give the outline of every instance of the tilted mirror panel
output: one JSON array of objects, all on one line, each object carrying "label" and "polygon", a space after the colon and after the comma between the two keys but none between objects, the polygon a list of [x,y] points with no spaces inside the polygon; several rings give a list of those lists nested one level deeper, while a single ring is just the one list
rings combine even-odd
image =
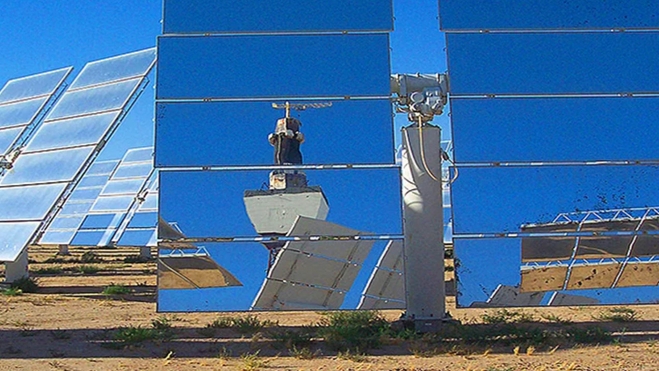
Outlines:
[{"label": "tilted mirror panel", "polygon": [[64,95],[45,119],[52,120],[60,118],[113,110],[122,108],[140,84],[143,79],[137,78],[102,86],[69,92]]},{"label": "tilted mirror panel", "polygon": [[472,0],[439,0],[441,29],[446,32],[465,30],[531,30],[554,29],[576,29],[581,30],[622,28],[627,29],[659,29],[659,8],[654,0],[637,0],[632,3],[609,0],[551,1],[540,0],[522,1],[512,0],[494,1]]},{"label": "tilted mirror panel", "polygon": [[[568,213],[578,211],[600,211],[659,206],[659,186],[656,181],[659,176],[659,167],[642,165],[614,166],[599,166],[488,167],[465,167],[459,168],[458,176],[452,185],[453,235],[469,233],[516,233],[531,225],[553,223],[561,213]],[[629,230],[620,226],[616,230]]]},{"label": "tilted mirror panel", "polygon": [[0,233],[3,237],[2,241],[0,244],[0,262],[5,261],[15,261],[24,248],[30,241],[39,226],[40,222],[0,222]]},{"label": "tilted mirror panel", "polygon": [[[327,259],[321,254],[311,256],[293,252],[287,255],[288,263],[295,262],[295,269],[291,272],[296,278],[283,282],[268,272],[269,250],[257,243],[208,243],[198,246],[204,248],[199,252],[193,245],[191,249],[174,252],[161,248],[159,253],[158,274],[158,311],[165,312],[200,311],[294,310],[357,309],[363,291],[374,268],[388,241],[370,241],[374,243],[360,250],[359,257],[352,260],[337,260]],[[304,243],[304,248],[321,251],[317,245],[326,245],[329,250],[346,242],[332,241]],[[324,273],[319,276],[309,270],[313,268]]]},{"label": "tilted mirror panel", "polygon": [[31,122],[42,108],[48,98],[44,97],[45,98],[38,98],[4,105],[0,105],[0,128],[21,125],[26,125]]},{"label": "tilted mirror panel", "polygon": [[26,99],[32,97],[47,95],[54,93],[71,71],[73,67],[69,67],[11,80],[0,90],[0,103]]},{"label": "tilted mirror panel", "polygon": [[129,149],[126,153],[122,160],[122,164],[129,165],[126,163],[132,162],[151,161],[153,156],[153,147],[146,147],[144,148]]},{"label": "tilted mirror panel", "polygon": [[[283,106],[286,102],[267,102],[168,103],[158,103],[156,107],[156,165],[161,166],[261,165],[273,164],[275,147],[268,142],[268,135],[274,132],[277,120],[284,117],[284,110],[271,108],[273,103]],[[298,118],[302,124],[300,131],[304,136],[300,149],[304,164],[368,163],[394,163],[394,153],[392,108],[389,100],[345,100],[323,102],[332,105],[322,108],[308,108],[300,112],[292,111],[292,116]],[[369,142],[369,151],[363,149],[364,140]],[[314,103],[300,101],[295,103],[307,104]],[[187,128],[183,133],[181,127]]]},{"label": "tilted mirror panel", "polygon": [[25,152],[56,148],[76,146],[96,143],[104,137],[110,127],[119,116],[120,111],[119,111],[65,120],[47,122],[41,125],[28,144],[25,150]]},{"label": "tilted mirror panel", "polygon": [[110,195],[120,195],[127,194],[136,195],[138,191],[142,188],[145,182],[145,179],[130,179],[128,180],[110,180],[104,188],[101,194],[105,196]]},{"label": "tilted mirror panel", "polygon": [[659,81],[647,77],[659,74],[659,59],[646,57],[659,54],[659,32],[624,33],[575,33],[447,34],[448,61],[451,80],[451,92],[454,96],[476,94],[569,94],[573,93],[608,94],[643,92],[659,93]]},{"label": "tilted mirror panel", "polygon": [[[656,272],[659,267],[659,262],[646,258],[609,258],[601,256],[569,260],[557,260],[552,257],[534,264],[522,263],[522,252],[527,239],[515,238],[483,238],[479,239],[454,239],[455,258],[459,263],[456,268],[458,294],[456,296],[458,307],[504,307],[578,305],[605,305],[643,303],[655,303],[658,297],[656,282]],[[607,241],[611,244],[627,244],[626,239],[618,237],[609,237]],[[483,261],[496,261],[497,264],[483,264]],[[543,238],[536,239],[532,243],[542,243]],[[561,238],[555,238],[554,244],[561,242]]]},{"label": "tilted mirror panel", "polygon": [[52,206],[55,201],[59,198],[65,187],[65,184],[51,184],[47,185],[43,185],[16,187],[0,187],[0,205],[3,205],[0,209],[0,221],[25,220],[40,220],[44,218]]},{"label": "tilted mirror panel", "polygon": [[18,138],[23,131],[24,127],[15,127],[17,128],[4,129],[0,129],[0,155],[5,154],[12,146],[12,145]]},{"label": "tilted mirror panel", "polygon": [[654,138],[659,137],[659,126],[648,124],[654,121],[659,108],[659,97],[607,97],[603,98],[517,98],[495,99],[451,99],[451,115],[456,162],[522,162],[654,160],[659,159],[659,150],[654,144]]},{"label": "tilted mirror panel", "polygon": [[303,97],[390,96],[389,40],[387,34],[351,34],[346,35],[274,36],[200,37],[160,37],[158,43],[159,62],[156,95],[157,99],[246,98]]},{"label": "tilted mirror panel", "polygon": [[237,2],[200,0],[165,0],[164,5],[163,33],[197,33],[202,34],[211,33],[297,32],[340,31],[388,31],[393,29],[393,12],[391,0],[335,0],[330,2],[316,1],[302,2],[291,0],[278,1],[254,0]]},{"label": "tilted mirror panel", "polygon": [[[268,183],[269,171],[182,172],[176,171],[160,172],[160,196],[159,215],[165,222],[175,222],[187,237],[211,237],[258,236],[246,208],[246,202],[254,217],[269,221],[260,227],[261,231],[278,229],[280,225],[291,225],[298,213],[307,216],[321,218],[326,215],[328,221],[367,233],[384,234],[401,233],[400,175],[397,167],[388,169],[320,170],[305,171],[309,187],[292,193],[282,193],[263,191],[262,185]],[[315,186],[322,188],[323,196]],[[220,209],[223,217],[217,218]],[[271,205],[264,208],[258,205]]]},{"label": "tilted mirror panel", "polygon": [[118,167],[112,177],[114,179],[130,178],[143,177],[147,177],[153,169],[153,163],[136,163],[134,164],[122,164],[123,166]]},{"label": "tilted mirror panel", "polygon": [[106,212],[117,211],[115,212],[127,211],[130,206],[134,200],[136,196],[111,196],[107,197],[99,197],[95,202],[91,208],[91,211],[99,212],[108,211]]},{"label": "tilted mirror panel", "polygon": [[156,48],[151,48],[93,62],[86,64],[69,89],[77,89],[92,85],[101,84],[124,79],[132,77],[145,75],[151,68],[155,62],[156,52]]},{"label": "tilted mirror panel", "polygon": [[27,184],[32,183],[62,181],[69,181],[74,178],[84,163],[89,157],[94,149],[93,147],[82,147],[80,148],[68,149],[28,154],[22,154],[16,161],[13,168],[7,172],[0,182],[0,185]]}]

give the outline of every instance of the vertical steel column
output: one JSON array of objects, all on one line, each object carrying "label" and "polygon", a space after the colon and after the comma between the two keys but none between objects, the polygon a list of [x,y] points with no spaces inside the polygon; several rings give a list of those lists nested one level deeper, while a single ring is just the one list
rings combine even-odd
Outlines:
[{"label": "vertical steel column", "polygon": [[425,124],[421,125],[412,125],[402,129],[402,185],[404,232],[404,263],[406,298],[406,320],[413,321],[416,329],[420,331],[435,331],[446,315],[445,303],[444,255],[443,232],[443,208],[442,201],[440,127]]}]

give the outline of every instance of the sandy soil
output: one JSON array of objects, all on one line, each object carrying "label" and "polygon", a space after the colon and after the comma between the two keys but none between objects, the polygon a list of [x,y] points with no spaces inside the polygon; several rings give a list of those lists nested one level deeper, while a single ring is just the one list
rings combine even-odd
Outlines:
[{"label": "sandy soil", "polygon": [[[166,342],[146,342],[140,345],[116,350],[104,346],[117,328],[131,326],[151,327],[151,321],[164,316],[155,312],[155,263],[123,264],[123,257],[136,251],[100,253],[104,261],[95,265],[101,270],[97,273],[84,275],[75,271],[76,262],[43,264],[55,252],[41,249],[30,255],[32,272],[48,267],[69,267],[73,270],[50,274],[32,274],[39,279],[40,293],[17,296],[0,296],[0,370],[293,370],[395,370],[399,371],[464,370],[659,370],[659,318],[659,305],[633,306],[636,321],[619,323],[601,317],[611,308],[584,308],[576,307],[525,309],[524,313],[533,316],[539,326],[552,327],[561,326],[547,321],[558,319],[572,321],[578,326],[595,325],[613,332],[614,340],[605,344],[528,348],[515,349],[514,345],[470,346],[453,349],[435,349],[431,352],[420,352],[419,341],[387,341],[381,348],[369,350],[366,357],[342,357],[318,341],[311,348],[318,352],[313,359],[298,359],[267,336],[243,336],[231,329],[219,329],[212,338],[202,335],[203,328],[217,318],[229,314],[199,313],[165,315],[172,322],[174,337]],[[280,322],[278,326],[293,329],[317,323],[322,315],[313,312],[279,313],[259,313],[260,318]],[[454,298],[450,296],[447,306],[453,317],[465,323],[476,323],[483,320],[483,314],[498,314],[497,309],[455,309]],[[111,283],[124,284],[133,289],[130,295],[110,297],[101,294],[103,288]],[[401,311],[383,311],[388,320],[397,318]],[[84,251],[72,251],[74,260]],[[244,355],[258,353],[253,358]]]}]

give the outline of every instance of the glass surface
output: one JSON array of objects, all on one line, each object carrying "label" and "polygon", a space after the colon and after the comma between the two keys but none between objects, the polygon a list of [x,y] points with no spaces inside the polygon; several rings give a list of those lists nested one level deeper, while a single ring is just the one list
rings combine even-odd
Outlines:
[{"label": "glass surface", "polygon": [[389,42],[387,34],[371,34],[367,35],[351,34],[347,35],[203,37],[160,37],[158,41],[157,99],[289,97],[299,97],[390,96]]},{"label": "glass surface", "polygon": [[627,166],[568,166],[459,168],[459,175],[452,185],[453,235],[468,233],[489,233],[520,232],[522,227],[531,224],[543,224],[553,222],[559,214],[580,211],[592,211],[655,206],[659,205],[659,184],[655,181],[659,176],[659,167],[653,166],[631,165]]},{"label": "glass surface", "polygon": [[39,241],[40,244],[69,244],[73,238],[76,232],[76,229],[68,230],[49,230],[44,233]]},{"label": "glass surface", "polygon": [[451,79],[451,94],[456,95],[483,94],[529,94],[610,93],[659,92],[659,81],[647,77],[659,74],[659,60],[647,56],[659,54],[659,33],[576,33],[458,34],[447,34],[448,62]]},{"label": "glass surface", "polygon": [[134,79],[107,85],[65,93],[55,106],[50,112],[46,118],[48,120],[111,110],[122,108],[135,91],[142,80],[141,78]]},{"label": "glass surface", "polygon": [[61,215],[86,214],[92,206],[93,202],[88,200],[83,202],[66,202],[62,209],[60,213]]},{"label": "glass surface", "polygon": [[[160,103],[156,105],[156,166],[264,165],[274,164],[274,147],[268,142],[268,135],[274,132],[277,121],[285,115],[283,110],[272,108],[272,102],[218,102],[214,103]],[[331,107],[311,108],[301,111],[292,111],[292,116],[300,120],[302,124],[300,131],[304,136],[304,141],[300,147],[305,164],[368,163],[394,163],[394,153],[392,109],[390,100],[370,100],[354,101],[331,101]],[[363,147],[368,141],[368,151]]]},{"label": "glass surface", "polygon": [[13,103],[5,105],[0,105],[0,128],[21,125],[26,125],[30,123],[42,108],[48,97],[38,98],[20,102]]},{"label": "glass surface", "polygon": [[66,184],[51,184],[47,185],[42,185],[18,187],[0,187],[0,221],[27,220],[39,220],[43,219],[64,190]]},{"label": "glass surface", "polygon": [[[454,239],[456,263],[457,303],[458,307],[549,305],[551,297],[556,293],[569,296],[562,305],[622,304],[643,303],[655,303],[659,295],[656,285],[656,274],[652,286],[647,285],[632,287],[600,288],[590,288],[575,290],[550,289],[560,286],[566,278],[566,269],[546,270],[542,280],[547,283],[546,291],[520,291],[519,287],[528,277],[522,278],[523,273],[528,276],[528,270],[521,270],[521,238],[484,238],[482,239]],[[610,272],[613,265],[608,262],[591,261],[587,269],[592,275],[588,281],[613,282],[617,271]],[[643,264],[637,261],[628,265],[630,271],[637,267],[637,283],[643,284],[642,271]],[[580,277],[584,279],[590,277],[574,265],[572,272],[574,278]],[[505,288],[518,295],[497,295],[496,291]],[[629,283],[629,274],[622,273],[620,282]],[[577,280],[571,287],[578,287]],[[482,264],[495,261],[497,264]],[[556,280],[559,285],[551,285]],[[485,303],[489,298],[491,303]]]},{"label": "glass surface", "polygon": [[110,212],[114,211],[118,212],[123,211],[127,211],[135,199],[135,195],[130,196],[121,196],[99,197],[92,206],[91,211],[101,212],[103,211]]},{"label": "glass surface", "polygon": [[122,167],[129,164],[126,163],[131,162],[151,161],[153,157],[153,153],[154,151],[153,147],[146,147],[144,148],[136,148],[127,150],[122,160]]},{"label": "glass surface", "polygon": [[147,163],[129,164],[122,163],[122,166],[119,166],[112,176],[113,179],[131,178],[142,177],[147,177],[153,170],[153,165],[152,161]]},{"label": "glass surface", "polygon": [[104,161],[95,161],[90,167],[86,174],[89,175],[107,174],[108,175],[112,173],[120,161],[118,160],[108,160]]},{"label": "glass surface", "polygon": [[1,243],[0,241],[0,262],[4,261],[13,262],[20,254],[30,241],[40,224],[40,222],[12,222],[10,223],[0,222],[0,235],[4,237]]},{"label": "glass surface", "polygon": [[609,29],[614,28],[637,29],[659,28],[659,8],[654,0],[635,0],[633,4],[628,2],[595,0],[565,1],[528,0],[522,1],[514,0],[485,1],[481,0],[439,0],[441,28],[445,31],[456,30],[521,30],[544,29]]},{"label": "glass surface", "polygon": [[605,98],[557,98],[451,99],[451,115],[456,162],[506,162],[636,160],[659,160],[659,151],[654,144],[654,138],[659,137],[659,126],[648,124],[654,121],[659,107],[659,98],[625,97],[609,97]]},{"label": "glass surface", "polygon": [[[241,286],[180,289],[162,289],[166,271],[159,263],[159,286],[157,298],[158,311],[174,312],[185,311],[243,311],[250,310],[264,282],[268,268],[269,253],[265,247],[257,243],[211,243],[202,245],[215,263],[232,275],[240,282]],[[349,289],[341,294],[340,309],[356,309],[369,277],[379,257],[389,241],[375,241],[367,255],[366,259],[352,267],[356,276]],[[307,282],[294,284],[289,283],[279,287],[281,294],[289,297],[326,296],[331,290],[313,285],[312,277],[296,276]],[[312,257],[305,255],[299,255],[296,263],[301,271],[312,266],[333,266],[338,262],[318,257]],[[290,310],[319,310],[323,308],[306,305],[302,302],[289,307]],[[309,242],[305,247],[312,249],[320,242]],[[170,251],[160,249],[160,257],[165,256]],[[194,265],[185,273],[194,275]],[[327,271],[320,268],[320,272]]]},{"label": "glass surface", "polygon": [[146,179],[131,179],[127,180],[113,180],[109,181],[101,193],[104,196],[108,195],[112,195],[127,194],[136,195],[144,185]]},{"label": "glass surface", "polygon": [[95,147],[83,147],[78,148],[28,154],[23,154],[18,157],[12,169],[8,171],[0,181],[0,185],[24,184],[45,182],[62,181],[69,181],[73,179],[84,163],[89,158]]},{"label": "glass surface", "polygon": [[393,12],[391,0],[335,0],[328,2],[284,0],[275,2],[267,0],[253,0],[240,2],[199,0],[165,0],[164,5],[163,33],[216,33],[271,32],[358,31],[393,30]]},{"label": "glass surface", "polygon": [[145,199],[145,201],[141,203],[139,209],[142,210],[157,210],[158,204],[158,194],[156,190],[155,193],[149,193]]},{"label": "glass surface", "polygon": [[128,225],[128,228],[149,228],[157,226],[157,212],[138,212],[134,213]]},{"label": "glass surface", "polygon": [[147,74],[155,63],[156,51],[155,47],[143,50],[134,52],[93,62],[87,63],[70,87],[70,89],[75,89],[82,88],[87,86],[105,83],[137,76],[142,76]]},{"label": "glass surface", "polygon": [[122,246],[155,246],[156,242],[155,240],[156,230],[155,228],[148,230],[127,230],[122,234],[117,243],[117,245]]},{"label": "glass surface", "polygon": [[79,229],[99,229],[116,228],[123,219],[126,214],[120,213],[116,214],[89,214],[84,220]]},{"label": "glass surface", "polygon": [[22,127],[18,127],[7,129],[0,129],[0,156],[6,153],[11,147],[13,143],[17,140],[25,128],[21,126]]},{"label": "glass surface", "polygon": [[87,188],[83,188],[77,187],[72,193],[69,199],[73,201],[84,200],[89,200],[94,201],[100,194],[103,189],[99,187]]},{"label": "glass surface", "polygon": [[78,184],[76,188],[80,189],[81,188],[98,188],[102,189],[108,181],[109,174],[101,175],[89,175],[88,171],[85,176],[81,180]]},{"label": "glass surface", "polygon": [[[258,236],[248,216],[243,198],[246,190],[262,190],[269,178],[269,171],[182,172],[160,172],[160,196],[159,215],[167,222],[176,222],[186,236],[196,237]],[[328,221],[368,233],[382,234],[401,233],[401,222],[400,183],[399,168],[389,169],[317,170],[305,171],[309,186],[320,186],[329,205]],[[292,209],[285,201],[298,197],[293,194],[281,201],[282,197],[276,195],[262,199],[272,201],[275,209],[282,202]],[[311,209],[318,210],[319,204],[315,201],[309,203]],[[318,193],[308,193],[305,197],[309,198]],[[279,214],[273,213],[270,218],[279,218]]]},{"label": "glass surface", "polygon": [[31,97],[46,95],[54,93],[72,70],[72,67],[69,67],[11,80],[7,82],[0,92],[0,103],[8,102],[12,101],[25,99]]},{"label": "glass surface", "polygon": [[115,230],[99,231],[83,230],[79,230],[75,235],[72,240],[70,244],[74,246],[106,246],[108,245],[113,234]]},{"label": "glass surface", "polygon": [[97,143],[102,139],[119,115],[121,111],[115,111],[107,113],[64,120],[47,122],[41,125],[26,147],[25,152],[35,151],[54,148],[77,146]]},{"label": "glass surface", "polygon": [[84,216],[80,215],[70,215],[62,216],[61,213],[58,217],[54,218],[50,225],[49,224],[49,229],[71,229],[76,230],[80,225],[84,219]]}]

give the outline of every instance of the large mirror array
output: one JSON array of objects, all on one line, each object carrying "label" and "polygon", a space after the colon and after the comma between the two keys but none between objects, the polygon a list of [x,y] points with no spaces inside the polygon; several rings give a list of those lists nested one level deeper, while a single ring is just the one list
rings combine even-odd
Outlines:
[{"label": "large mirror array", "polygon": [[[155,165],[159,170],[159,203],[158,311],[196,311],[356,309],[361,303],[369,278],[390,241],[401,238],[400,170],[394,159],[393,110],[390,98],[389,33],[394,22],[391,0],[290,3],[291,11],[281,11],[282,2],[247,1],[227,6],[206,0],[185,1],[165,0],[163,34],[158,40]],[[301,19],[290,12],[304,14]]]},{"label": "large mirror array", "polygon": [[459,307],[645,303],[657,301],[657,256],[659,252],[657,170],[659,155],[651,139],[658,134],[653,113],[659,101],[659,84],[649,76],[659,69],[659,61],[648,56],[659,49],[659,11],[653,1],[638,1],[632,6],[605,1],[556,2],[536,1],[505,1],[501,2],[440,0],[440,23],[446,33],[455,164],[452,168],[453,235],[456,259]]},{"label": "large mirror array", "polygon": [[[153,48],[88,63],[68,88],[63,85],[72,68],[68,68],[9,81],[0,92],[0,138],[4,139],[0,184],[0,261],[13,262],[25,252],[28,245],[39,240],[50,222],[72,192],[76,184],[83,183],[79,194],[93,192],[98,180],[102,181],[114,164],[110,163],[98,164],[89,175],[98,175],[95,180],[87,179],[89,183],[81,181],[97,155],[147,84],[146,76],[155,64],[155,49]],[[72,236],[64,234],[56,235],[57,243],[66,243]],[[79,222],[75,217],[63,223],[70,227]],[[16,131],[10,135],[4,130],[9,127]],[[84,200],[88,196],[75,196],[79,200]],[[85,202],[76,205],[85,209]],[[43,238],[55,238],[51,233]],[[59,218],[58,223],[65,221]]]}]

